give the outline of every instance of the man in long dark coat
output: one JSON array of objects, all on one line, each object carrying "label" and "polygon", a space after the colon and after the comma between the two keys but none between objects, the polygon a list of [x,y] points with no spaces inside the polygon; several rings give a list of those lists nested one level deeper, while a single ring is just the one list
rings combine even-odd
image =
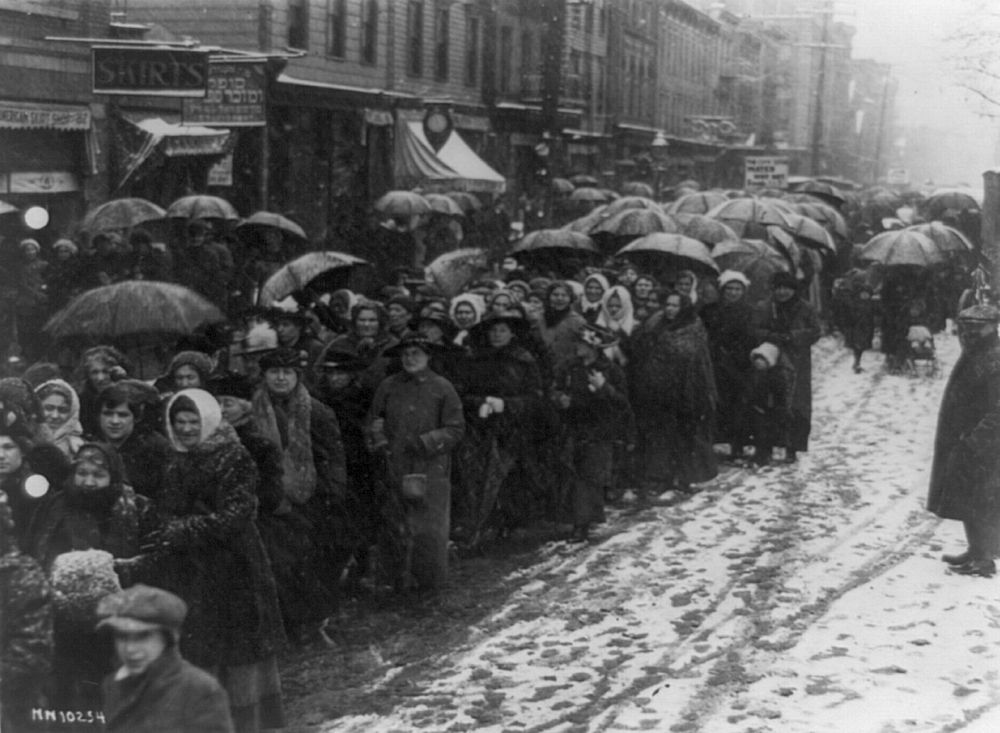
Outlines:
[{"label": "man in long dark coat", "polygon": [[771,279],[772,296],[758,307],[755,316],[755,325],[758,344],[771,343],[778,346],[794,367],[795,378],[791,404],[791,417],[786,448],[786,461],[793,462],[798,451],[807,451],[811,427],[812,390],[811,375],[811,348],[821,335],[819,320],[813,307],[799,295],[799,283],[792,274],[778,271]]},{"label": "man in long dark coat", "polygon": [[976,305],[962,311],[957,318],[962,354],[952,372],[943,397],[939,415],[927,508],[939,517],[963,521],[968,544],[967,552],[956,555],[946,555],[942,558],[956,573],[989,577],[995,573],[994,557],[1000,549],[1000,338],[997,333],[1000,311],[994,306]]}]

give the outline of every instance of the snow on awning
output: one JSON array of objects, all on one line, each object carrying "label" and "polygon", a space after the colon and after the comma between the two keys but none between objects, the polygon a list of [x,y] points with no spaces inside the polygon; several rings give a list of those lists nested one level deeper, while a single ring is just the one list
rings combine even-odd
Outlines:
[{"label": "snow on awning", "polygon": [[440,149],[436,153],[424,134],[422,122],[402,122],[396,143],[395,170],[398,182],[411,187],[429,182],[447,184],[456,190],[501,193],[506,189],[506,180],[474,152],[465,142],[457,132],[453,131]]},{"label": "snow on awning", "polygon": [[199,126],[168,123],[159,118],[149,118],[136,123],[140,128],[154,136],[162,145],[162,153],[169,157],[189,155],[220,155],[226,153],[230,135],[229,129],[210,128]]}]

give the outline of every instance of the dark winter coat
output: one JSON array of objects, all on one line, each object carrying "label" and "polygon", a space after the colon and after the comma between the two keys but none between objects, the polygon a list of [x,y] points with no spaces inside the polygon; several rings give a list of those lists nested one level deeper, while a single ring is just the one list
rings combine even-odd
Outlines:
[{"label": "dark winter coat", "polygon": [[956,364],[946,386],[939,413],[927,506],[929,511],[945,519],[1000,518],[1000,339],[994,336],[988,343],[972,352],[964,352]]},{"label": "dark winter coat", "polygon": [[871,349],[874,335],[875,323],[875,303],[870,298],[866,300],[860,298],[854,293],[846,309],[846,322],[844,326],[844,335],[845,345],[850,349],[856,351],[865,351]]},{"label": "dark winter coat", "polygon": [[16,549],[10,526],[0,528],[0,543],[4,544],[0,558],[0,710],[2,714],[0,725],[4,731],[27,730],[31,708],[39,704],[39,689],[50,667],[53,650],[51,591],[40,567],[34,559]]},{"label": "dark winter coat", "polygon": [[167,465],[173,453],[169,442],[161,433],[151,432],[133,432],[117,449],[124,465],[125,475],[125,482],[132,486],[135,492],[157,503],[161,493]]},{"label": "dark winter coat", "polygon": [[256,524],[258,474],[256,466],[231,426],[224,423],[190,452],[175,452],[169,465],[159,508],[165,524],[151,541],[157,549],[142,567],[146,582],[174,592],[186,601],[190,609],[181,644],[191,661],[200,666],[229,666],[250,664],[274,655],[284,639],[274,580]]},{"label": "dark winter coat", "polygon": [[143,674],[119,680],[110,675],[102,684],[106,733],[231,733],[233,729],[226,692],[212,676],[183,659],[175,645],[166,650]]},{"label": "dark winter coat", "polygon": [[719,397],[717,413],[717,435],[721,442],[730,442],[743,440],[740,414],[745,405],[746,392],[751,373],[750,351],[758,345],[753,322],[753,308],[745,299],[734,303],[716,302],[705,307],[701,314],[707,332],[715,379]]},{"label": "dark winter coat", "polygon": [[228,247],[220,242],[208,242],[198,247],[187,247],[179,254],[175,266],[175,274],[179,283],[197,292],[221,308],[225,308],[228,300],[230,283],[234,274],[234,261]]},{"label": "dark winter coat", "polygon": [[[588,366],[581,359],[576,358],[556,373],[554,388],[557,407],[559,394],[564,394],[570,397],[570,405],[562,414],[569,433],[578,441],[622,442],[627,443],[634,442],[635,425],[624,372],[618,365],[611,362],[602,352],[594,363]],[[601,372],[606,380],[604,386],[596,391],[590,391],[588,374],[593,371]]]},{"label": "dark winter coat", "polygon": [[558,314],[547,312],[544,318],[539,321],[538,328],[543,341],[547,348],[553,372],[558,370],[570,362],[575,357],[575,346],[577,335],[582,331],[586,321],[580,313],[570,308]]},{"label": "dark winter coat", "polygon": [[792,450],[808,450],[808,442],[811,429],[812,393],[811,366],[811,346],[820,339],[821,331],[819,321],[815,311],[811,305],[802,299],[794,297],[786,303],[778,303],[770,299],[760,304],[755,312],[755,326],[758,345],[767,342],[778,346],[791,363],[795,374],[795,383],[791,403],[792,414],[788,448]]}]

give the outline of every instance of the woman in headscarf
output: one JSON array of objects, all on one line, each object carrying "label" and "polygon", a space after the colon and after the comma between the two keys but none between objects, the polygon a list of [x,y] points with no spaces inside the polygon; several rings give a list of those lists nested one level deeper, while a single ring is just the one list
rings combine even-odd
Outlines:
[{"label": "woman in headscarf", "polygon": [[[32,529],[33,554],[48,573],[57,556],[68,552],[86,550],[102,550],[117,558],[129,558],[138,554],[141,537],[154,528],[149,502],[125,485],[121,459],[113,447],[103,443],[84,443],[76,454],[71,475],[63,491],[50,494]],[[50,703],[59,709],[76,710],[100,709],[100,680],[111,671],[111,650],[108,640],[94,631],[89,613],[79,617],[61,610],[55,617],[55,641],[54,676]]]},{"label": "woman in headscarf", "polygon": [[549,352],[552,370],[557,371],[565,366],[575,357],[576,339],[586,322],[584,318],[572,308],[575,297],[572,287],[565,281],[556,281],[550,285],[546,292],[546,304],[543,318],[539,324],[539,332]]},{"label": "woman in headscarf", "polygon": [[159,501],[167,464],[172,455],[170,443],[157,429],[159,420],[159,396],[153,387],[135,379],[124,379],[112,383],[100,394],[97,406],[99,411],[98,428],[93,437],[114,446],[122,459],[126,481],[136,492],[155,502]]},{"label": "woman in headscarf", "polygon": [[207,391],[187,388],[172,396],[166,407],[168,437],[174,450],[160,503],[162,526],[147,538],[137,562],[117,562],[115,566],[130,565],[135,578],[178,594],[189,606],[189,614],[180,643],[190,661],[214,675],[227,691],[235,730],[255,732],[265,728],[282,728],[284,718],[276,655],[284,640],[274,578],[255,522],[258,474],[255,463],[241,443],[234,429],[223,420],[219,404]]},{"label": "woman in headscarf", "polygon": [[110,384],[112,379],[112,370],[117,367],[128,373],[129,366],[123,354],[112,346],[99,345],[85,351],[81,360],[81,378],[79,382],[82,386],[77,391],[80,401],[80,419],[85,435],[97,435],[99,411],[97,404],[101,390]]},{"label": "woman in headscarf", "polygon": [[454,345],[466,346],[470,329],[480,321],[486,310],[485,304],[481,296],[473,293],[463,293],[454,297],[451,302],[449,314],[458,331],[453,340]]},{"label": "woman in headscarf", "polygon": [[43,383],[36,388],[35,393],[39,400],[42,412],[42,419],[38,432],[40,438],[58,447],[71,460],[83,442],[83,429],[79,419],[80,409],[80,401],[74,389],[62,379],[53,379]]},{"label": "woman in headscarf", "polygon": [[536,359],[523,344],[529,330],[529,324],[520,312],[513,311],[503,314],[491,314],[473,328],[474,351],[462,370],[457,390],[463,401],[467,431],[456,458],[462,494],[456,501],[456,525],[464,529],[462,540],[476,547],[491,520],[503,534],[549,505],[552,486],[544,477],[552,475],[542,466],[535,444],[539,438],[543,399],[543,384]]},{"label": "woman in headscarf", "polygon": [[709,480],[718,474],[713,448],[713,423],[717,400],[714,377],[705,329],[687,297],[673,291],[666,296],[663,310],[654,314],[633,333],[629,349],[629,374],[641,450],[642,478],[639,497],[641,501],[672,490],[685,494],[692,492],[692,484]]},{"label": "woman in headscarf", "polygon": [[[615,285],[606,291],[602,299],[601,311],[597,319],[596,325],[607,330],[616,336],[619,343],[626,341],[637,326],[633,311],[631,296],[627,288],[622,285]],[[614,362],[622,366],[626,363],[625,355],[618,344],[604,351],[606,356]]]},{"label": "woman in headscarf", "polygon": [[596,323],[601,313],[605,294],[609,289],[609,283],[606,277],[600,273],[594,273],[587,276],[583,282],[583,296],[575,305],[577,311],[583,316],[587,323],[592,325]]},{"label": "woman in headscarf", "polygon": [[302,363],[297,351],[279,348],[262,358],[263,381],[252,396],[252,420],[262,436],[279,446],[281,451],[283,499],[300,512],[310,524],[308,551],[300,556],[297,569],[302,581],[285,609],[286,621],[296,639],[312,627],[318,628],[336,609],[339,576],[352,555],[357,542],[348,510],[346,463],[338,418],[330,408],[309,395],[302,378]]},{"label": "woman in headscarf", "polygon": [[504,288],[495,291],[488,297],[488,309],[490,313],[503,313],[509,310],[513,306],[516,301],[515,296],[508,290]]},{"label": "woman in headscarf", "polygon": [[749,437],[745,405],[752,372],[750,353],[757,344],[753,321],[753,308],[746,297],[751,281],[741,272],[727,270],[720,275],[721,298],[718,302],[705,306],[701,314],[707,333],[719,398],[716,423],[717,441],[730,444],[730,460],[740,460],[744,446]]}]

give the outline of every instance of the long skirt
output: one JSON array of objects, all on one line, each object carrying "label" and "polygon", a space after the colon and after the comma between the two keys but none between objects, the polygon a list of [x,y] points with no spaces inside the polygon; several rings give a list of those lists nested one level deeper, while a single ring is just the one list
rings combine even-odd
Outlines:
[{"label": "long skirt", "polygon": [[285,725],[281,686],[276,655],[254,663],[242,665],[212,667],[207,670],[216,677],[228,695],[231,715],[236,733],[255,733],[270,729],[282,729]]}]

